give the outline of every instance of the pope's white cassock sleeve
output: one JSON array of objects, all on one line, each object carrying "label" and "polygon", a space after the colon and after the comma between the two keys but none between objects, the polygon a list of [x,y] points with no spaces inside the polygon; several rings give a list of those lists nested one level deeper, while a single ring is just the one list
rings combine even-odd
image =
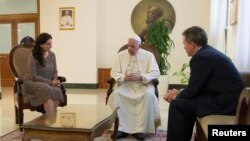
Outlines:
[{"label": "pope's white cassock sleeve", "polygon": [[155,127],[154,123],[155,119],[160,119],[159,103],[157,98],[155,95],[155,90],[153,84],[150,82],[154,79],[159,77],[160,75],[159,69],[157,63],[153,54],[143,49],[139,49],[137,53],[137,58],[139,70],[143,81],[134,82],[124,81],[125,73],[130,60],[130,55],[127,50],[121,51],[118,55],[113,66],[111,71],[111,75],[116,81],[116,88],[110,96],[108,103],[112,109],[118,107],[119,107],[118,111],[119,123],[119,130],[124,132],[133,134],[134,133],[155,133]]}]

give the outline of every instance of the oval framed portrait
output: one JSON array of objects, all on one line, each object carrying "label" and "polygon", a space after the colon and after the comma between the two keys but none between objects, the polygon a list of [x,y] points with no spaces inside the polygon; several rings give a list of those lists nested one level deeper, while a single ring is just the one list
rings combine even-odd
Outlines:
[{"label": "oval framed portrait", "polygon": [[175,12],[173,6],[166,0],[141,0],[136,6],[133,11],[131,17],[131,24],[133,29],[136,34],[140,35],[150,24],[150,22],[153,22],[153,20],[157,20],[157,18],[163,18],[166,20],[171,32],[173,29],[175,24],[176,18]]}]

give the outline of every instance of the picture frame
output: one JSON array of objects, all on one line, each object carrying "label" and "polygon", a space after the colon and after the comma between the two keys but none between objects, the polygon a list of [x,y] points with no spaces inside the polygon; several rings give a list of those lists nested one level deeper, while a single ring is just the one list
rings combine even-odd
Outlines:
[{"label": "picture frame", "polygon": [[74,30],[75,28],[75,8],[73,7],[63,7],[59,8],[59,24],[60,30]]},{"label": "picture frame", "polygon": [[76,126],[76,114],[74,113],[61,113],[61,123],[62,127],[68,128],[72,128]]},{"label": "picture frame", "polygon": [[230,0],[230,24],[233,25],[237,23],[238,17],[238,0]]}]

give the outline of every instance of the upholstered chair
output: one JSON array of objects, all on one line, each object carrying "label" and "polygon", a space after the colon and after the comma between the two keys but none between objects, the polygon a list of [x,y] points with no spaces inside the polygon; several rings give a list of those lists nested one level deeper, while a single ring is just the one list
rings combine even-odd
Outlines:
[{"label": "upholstered chair", "polygon": [[236,113],[236,115],[210,115],[200,118],[197,117],[196,126],[196,136],[195,141],[208,141],[208,125],[250,125],[250,72],[240,72],[240,74],[244,82],[245,86],[245,87],[242,91],[239,98]]}]

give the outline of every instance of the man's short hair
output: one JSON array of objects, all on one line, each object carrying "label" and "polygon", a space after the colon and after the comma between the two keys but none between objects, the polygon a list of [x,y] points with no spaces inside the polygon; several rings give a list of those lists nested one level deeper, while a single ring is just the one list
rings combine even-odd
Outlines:
[{"label": "man's short hair", "polygon": [[187,29],[182,33],[185,37],[186,41],[190,43],[191,42],[192,42],[199,46],[203,46],[207,44],[208,40],[207,35],[205,31],[205,30],[198,26],[193,26]]}]

